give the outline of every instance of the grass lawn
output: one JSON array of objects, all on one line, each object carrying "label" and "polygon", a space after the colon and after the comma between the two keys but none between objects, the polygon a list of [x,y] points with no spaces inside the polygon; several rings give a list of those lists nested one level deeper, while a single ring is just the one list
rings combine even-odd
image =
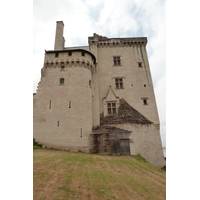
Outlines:
[{"label": "grass lawn", "polygon": [[42,149],[38,148],[33,150],[33,200],[63,200],[67,199],[72,200],[78,199],[85,200],[105,200],[110,199],[133,200],[148,199],[157,200],[166,199],[166,172],[153,166],[137,156],[109,156],[71,152],[48,149]]}]

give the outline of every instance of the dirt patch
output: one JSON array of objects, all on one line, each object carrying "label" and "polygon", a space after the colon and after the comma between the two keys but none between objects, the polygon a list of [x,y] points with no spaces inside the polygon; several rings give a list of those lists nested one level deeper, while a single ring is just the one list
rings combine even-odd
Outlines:
[{"label": "dirt patch", "polygon": [[48,150],[44,149],[39,150],[34,150],[33,175],[33,188],[34,200],[69,199],[95,200],[106,199],[119,199],[123,200],[138,199],[140,200],[145,199],[165,199],[166,187],[166,172],[146,163],[136,159],[131,156],[113,156],[95,155],[80,153],[72,153],[72,152]]}]

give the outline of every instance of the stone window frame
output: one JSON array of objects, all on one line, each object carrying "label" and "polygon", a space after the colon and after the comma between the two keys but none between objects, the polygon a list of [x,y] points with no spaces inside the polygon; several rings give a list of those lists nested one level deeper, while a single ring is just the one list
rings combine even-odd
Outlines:
[{"label": "stone window frame", "polygon": [[146,105],[144,106],[148,105],[148,102],[149,98],[148,97],[144,97],[140,99],[143,100],[143,105]]},{"label": "stone window frame", "polygon": [[142,63],[143,64],[142,62],[138,62],[138,67],[141,68],[143,67]]},{"label": "stone window frame", "polygon": [[121,56],[113,56],[113,66],[122,66],[121,63]]},{"label": "stone window frame", "polygon": [[115,79],[115,88],[118,89],[124,89],[123,77],[117,77],[113,78]]},{"label": "stone window frame", "polygon": [[64,85],[64,78],[60,78],[59,81],[60,85]]},{"label": "stone window frame", "polygon": [[107,101],[106,103],[107,111],[107,115],[110,115],[108,116],[112,115],[116,115],[117,113],[117,101]]}]

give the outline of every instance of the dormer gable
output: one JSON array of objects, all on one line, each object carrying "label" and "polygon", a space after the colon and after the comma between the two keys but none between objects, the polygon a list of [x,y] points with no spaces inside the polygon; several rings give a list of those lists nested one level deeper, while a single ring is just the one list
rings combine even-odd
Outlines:
[{"label": "dormer gable", "polygon": [[106,95],[102,100],[103,106],[103,113],[104,117],[107,116],[116,115],[118,113],[119,103],[119,97],[117,97],[112,89],[112,88],[110,85],[108,91]]}]

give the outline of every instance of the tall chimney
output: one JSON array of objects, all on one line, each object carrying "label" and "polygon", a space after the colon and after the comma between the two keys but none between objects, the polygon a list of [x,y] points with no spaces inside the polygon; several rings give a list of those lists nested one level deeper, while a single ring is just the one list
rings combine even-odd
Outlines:
[{"label": "tall chimney", "polygon": [[65,38],[64,40],[63,33],[64,29],[64,25],[63,21],[57,21],[56,31],[55,40],[54,50],[56,51],[57,50],[63,50],[64,48]]}]

